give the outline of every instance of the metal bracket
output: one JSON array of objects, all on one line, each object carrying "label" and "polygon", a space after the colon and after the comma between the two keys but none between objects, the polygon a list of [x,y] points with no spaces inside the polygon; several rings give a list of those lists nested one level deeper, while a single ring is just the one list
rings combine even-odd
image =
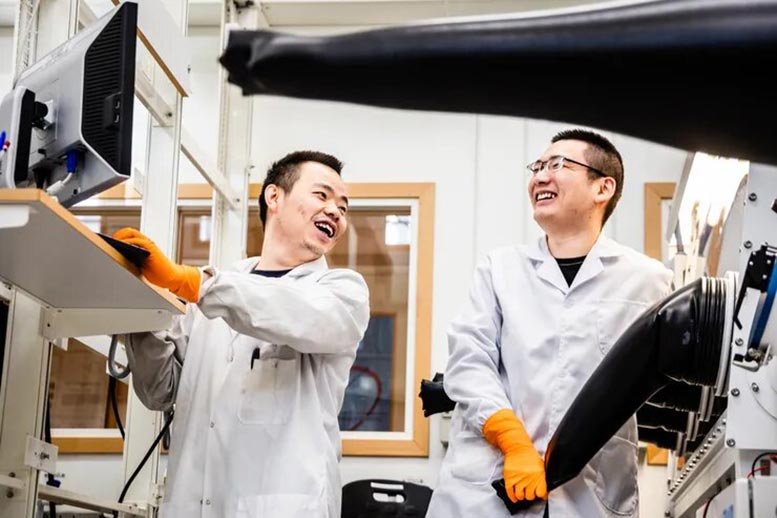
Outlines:
[{"label": "metal bracket", "polygon": [[80,508],[102,512],[109,512],[114,511],[118,512],[120,516],[129,516],[146,517],[150,515],[145,506],[141,506],[134,503],[127,504],[123,503],[121,504],[101,498],[81,494],[70,491],[41,484],[39,487],[38,494],[41,499],[48,500],[65,505],[69,505]]},{"label": "metal bracket", "polygon": [[154,484],[152,489],[151,502],[155,507],[159,507],[164,498],[165,492],[165,481],[161,484]]},{"label": "metal bracket", "polygon": [[25,457],[25,465],[32,468],[52,474],[56,474],[56,464],[58,456],[58,447],[28,435],[26,440]]},{"label": "metal bracket", "polygon": [[0,281],[0,299],[7,301],[10,301],[13,295],[13,289],[11,285],[5,282]]},{"label": "metal bracket", "polygon": [[232,2],[237,9],[242,9],[249,8],[255,6],[255,2],[252,0],[232,0]]},{"label": "metal bracket", "polygon": [[767,343],[768,344],[760,344],[756,347],[748,349],[744,355],[740,354],[735,355],[732,363],[737,366],[752,372],[758,371],[766,362],[770,358],[771,345]]},{"label": "metal bracket", "polygon": [[41,333],[46,339],[53,340],[59,338],[152,331],[167,329],[172,325],[173,316],[169,311],[154,309],[60,309],[43,308],[42,313],[42,326]]},{"label": "metal bracket", "polygon": [[732,339],[736,346],[732,348],[731,363],[734,366],[751,371],[757,371],[760,365],[750,357],[749,339],[751,332],[751,328],[759,308],[759,300],[761,296],[761,292],[757,289],[753,288],[748,288],[742,284],[735,311],[734,321],[741,319],[744,324],[744,328],[741,324],[733,326]]}]

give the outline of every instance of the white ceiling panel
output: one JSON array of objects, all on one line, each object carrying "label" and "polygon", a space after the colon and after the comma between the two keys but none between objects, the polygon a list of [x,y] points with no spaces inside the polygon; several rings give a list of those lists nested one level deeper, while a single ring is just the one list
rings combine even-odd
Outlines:
[{"label": "white ceiling panel", "polygon": [[[341,32],[356,27],[364,28],[458,16],[503,14],[605,3],[606,0],[271,0],[267,1],[256,1],[256,5],[260,8],[271,27],[294,31],[304,31],[308,28],[315,33]],[[189,25],[194,26],[217,26],[220,22],[221,0],[189,0]],[[13,26],[17,0],[0,0],[0,26]],[[101,8],[107,9],[112,6],[111,0],[85,0],[98,15]]]}]

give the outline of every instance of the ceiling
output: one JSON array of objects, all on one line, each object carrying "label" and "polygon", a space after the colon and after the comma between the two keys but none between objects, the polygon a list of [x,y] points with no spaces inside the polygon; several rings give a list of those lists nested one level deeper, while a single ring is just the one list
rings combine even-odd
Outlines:
[{"label": "ceiling", "polygon": [[[273,28],[295,29],[363,27],[394,24],[429,19],[457,16],[498,14],[560,8],[589,4],[604,3],[604,0],[273,0],[254,2],[261,8],[265,23]],[[189,26],[219,26],[221,0],[189,0]],[[17,0],[0,0],[0,26],[13,27]],[[110,5],[109,0],[86,0],[95,12],[100,12],[103,5]]]}]

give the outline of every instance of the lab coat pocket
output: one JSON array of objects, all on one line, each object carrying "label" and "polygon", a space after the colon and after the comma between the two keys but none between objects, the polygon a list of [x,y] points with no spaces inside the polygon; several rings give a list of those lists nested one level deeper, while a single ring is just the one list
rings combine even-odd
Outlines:
[{"label": "lab coat pocket", "polygon": [[256,361],[251,369],[244,374],[241,382],[240,399],[238,409],[238,419],[245,424],[270,424],[274,425],[285,424],[289,419],[296,401],[298,377],[298,360],[271,357]]},{"label": "lab coat pocket", "polygon": [[326,518],[325,506],[313,496],[305,494],[273,494],[271,495],[258,495],[239,498],[237,507],[236,518]]},{"label": "lab coat pocket", "polygon": [[602,354],[607,354],[611,348],[623,333],[648,307],[645,303],[627,300],[601,300],[596,303],[597,311],[597,325],[599,346]]},{"label": "lab coat pocket", "polygon": [[450,463],[451,474],[458,479],[476,485],[483,485],[488,484],[494,479],[499,478],[496,473],[501,455],[500,451],[487,442],[483,436],[470,432],[462,431],[450,443],[447,455],[451,456]]},{"label": "lab coat pocket", "polygon": [[612,513],[623,516],[631,516],[636,510],[638,498],[637,481],[637,444],[618,436],[614,436],[611,440],[606,443],[594,459],[592,463],[596,473],[595,493],[600,502]]}]

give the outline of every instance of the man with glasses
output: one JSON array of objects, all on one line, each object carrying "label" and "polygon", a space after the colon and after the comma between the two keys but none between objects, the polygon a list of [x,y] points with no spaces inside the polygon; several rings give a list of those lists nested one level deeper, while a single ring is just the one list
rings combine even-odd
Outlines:
[{"label": "man with glasses", "polygon": [[548,496],[543,461],[548,442],[574,398],[621,333],[645,310],[671,290],[672,273],[661,264],[602,235],[602,227],[614,210],[622,194],[624,173],[620,154],[608,139],[589,130],[575,129],[558,133],[540,158],[529,164],[528,192],[535,219],[546,235],[528,246],[512,246],[491,252],[477,268],[467,307],[449,329],[450,355],[444,381],[446,393],[456,402],[449,439],[449,446],[427,516],[431,518],[511,517],[490,483],[504,477],[508,497],[514,502],[525,500],[521,517],[637,517],[637,446],[636,423],[633,418],[608,442],[581,473]]}]

